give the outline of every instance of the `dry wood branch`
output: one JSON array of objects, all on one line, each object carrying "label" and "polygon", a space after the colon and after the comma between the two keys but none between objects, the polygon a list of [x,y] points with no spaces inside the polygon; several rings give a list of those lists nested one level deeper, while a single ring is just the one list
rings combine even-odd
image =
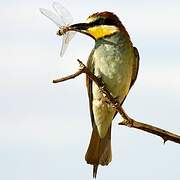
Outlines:
[{"label": "dry wood branch", "polygon": [[119,103],[111,94],[105,86],[102,80],[94,75],[79,59],[78,61],[80,65],[79,70],[75,73],[73,74],[59,79],[53,80],[53,83],[56,83],[65,81],[76,77],[83,73],[85,73],[89,78],[95,82],[100,89],[102,91],[112,104],[113,107],[120,113],[123,118],[123,121],[119,123],[119,125],[123,125],[129,127],[139,129],[147,132],[161,137],[164,141],[164,143],[169,140],[170,141],[175,142],[180,144],[180,136],[177,135],[162,129],[148,124],[142,123],[131,118],[130,118]]},{"label": "dry wood branch", "polygon": [[[81,66],[81,63],[79,69],[76,73],[75,73],[65,77],[54,80],[53,79],[53,83],[57,83],[62,82],[67,80],[72,79],[78,76],[83,73],[84,73],[85,67],[84,65],[83,67],[83,63]],[[79,60],[77,61],[80,63]]]}]

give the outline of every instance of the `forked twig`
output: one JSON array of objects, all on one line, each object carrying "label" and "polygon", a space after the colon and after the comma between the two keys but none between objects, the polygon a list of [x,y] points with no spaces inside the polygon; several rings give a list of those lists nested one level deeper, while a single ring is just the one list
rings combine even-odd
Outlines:
[{"label": "forked twig", "polygon": [[85,73],[91,80],[95,82],[101,91],[101,92],[105,94],[105,95],[109,100],[112,104],[112,105],[121,115],[123,119],[123,121],[118,124],[120,125],[124,125],[128,127],[139,129],[147,132],[161,137],[164,141],[164,143],[169,140],[170,141],[175,142],[180,144],[180,136],[162,129],[148,124],[142,123],[133,119],[129,117],[122,107],[118,102],[111,94],[105,86],[102,80],[97,77],[79,60],[77,60],[79,63],[79,70],[75,73],[65,77],[59,79],[53,80],[53,83],[57,83],[62,82],[67,80],[72,79],[78,76],[83,73]]}]

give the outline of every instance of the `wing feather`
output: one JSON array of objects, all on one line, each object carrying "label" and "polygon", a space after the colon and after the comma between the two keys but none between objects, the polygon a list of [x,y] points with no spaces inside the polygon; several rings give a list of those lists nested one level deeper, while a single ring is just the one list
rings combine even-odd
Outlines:
[{"label": "wing feather", "polygon": [[[93,98],[92,85],[92,80],[88,78],[87,74],[86,76],[86,84],[88,93],[89,101],[90,115],[91,117],[92,127],[94,123],[94,117],[92,105]],[[92,73],[94,73],[94,70],[93,57],[94,50],[93,49],[88,59],[87,66]]]},{"label": "wing feather", "polygon": [[132,47],[134,48],[134,56],[135,56],[134,60],[133,69],[132,78],[130,86],[130,88],[133,86],[137,78],[139,67],[139,62],[140,58],[138,50],[136,47]]}]

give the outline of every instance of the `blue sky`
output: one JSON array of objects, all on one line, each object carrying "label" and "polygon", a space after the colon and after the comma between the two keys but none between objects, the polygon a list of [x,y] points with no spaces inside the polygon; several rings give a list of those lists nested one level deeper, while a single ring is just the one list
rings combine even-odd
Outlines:
[{"label": "blue sky", "polygon": [[[7,180],[37,180],[42,179],[46,180],[67,179],[92,179],[92,168],[84,161],[84,155],[89,142],[91,128],[88,105],[88,100],[85,87],[85,80],[83,76],[71,81],[60,84],[51,84],[52,80],[60,76],[76,71],[78,66],[76,61],[77,57],[85,63],[94,44],[93,40],[81,34],[77,34],[70,44],[63,59],[59,57],[61,38],[56,36],[57,27],[46,18],[40,14],[39,7],[51,9],[52,0],[38,1],[18,1],[5,1],[1,2],[0,10],[1,14],[0,43],[1,54],[0,65],[0,80],[1,84],[0,99],[0,179]],[[165,1],[120,1],[77,1],[63,0],[60,2],[72,12],[75,22],[82,22],[92,13],[105,10],[112,11],[118,15],[130,34],[133,43],[138,49],[141,57],[139,74],[136,82],[124,104],[126,111],[137,120],[155,125],[170,131],[180,134],[179,106],[180,98],[180,32],[180,25],[179,21],[180,13],[180,4],[179,0]],[[149,180],[154,179],[179,180],[180,145],[168,141],[165,146],[160,138],[140,131],[117,126],[120,118],[118,115],[113,124],[112,138],[113,160],[109,167],[99,168],[98,180],[115,179],[129,179]]]}]

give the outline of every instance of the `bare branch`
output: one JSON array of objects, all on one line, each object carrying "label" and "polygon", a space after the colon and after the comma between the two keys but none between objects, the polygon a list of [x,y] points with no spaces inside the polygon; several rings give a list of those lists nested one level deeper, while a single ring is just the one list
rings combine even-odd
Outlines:
[{"label": "bare branch", "polygon": [[162,129],[148,124],[142,123],[131,118],[130,118],[119,103],[111,94],[105,86],[102,80],[94,75],[80,60],[76,60],[78,61],[80,65],[79,70],[75,73],[73,74],[59,79],[53,80],[53,83],[63,82],[64,81],[75,78],[76,77],[83,73],[85,73],[89,78],[95,82],[101,91],[101,92],[105,94],[105,95],[109,100],[112,104],[113,107],[120,113],[123,118],[123,121],[119,123],[119,125],[123,125],[128,127],[133,128],[139,129],[147,132],[161,137],[164,141],[164,143],[169,140],[170,141],[175,142],[180,144],[180,136],[177,135]]},{"label": "bare branch", "polygon": [[123,121],[119,123],[119,125],[123,125],[133,128],[139,129],[155,135],[159,136],[163,139],[164,143],[168,141],[168,140],[173,142],[178,143],[180,144],[180,136],[177,135],[168,131],[162,129],[148,124],[142,123],[130,118],[131,119],[124,119],[123,117]]},{"label": "bare branch", "polygon": [[65,77],[54,80],[53,79],[53,83],[57,83],[69,80],[70,79],[72,79],[78,76],[83,73],[84,73],[85,67],[85,65],[84,67],[82,63],[82,65],[80,64],[79,70],[75,73]]}]

